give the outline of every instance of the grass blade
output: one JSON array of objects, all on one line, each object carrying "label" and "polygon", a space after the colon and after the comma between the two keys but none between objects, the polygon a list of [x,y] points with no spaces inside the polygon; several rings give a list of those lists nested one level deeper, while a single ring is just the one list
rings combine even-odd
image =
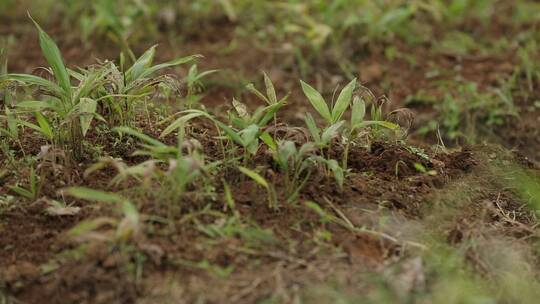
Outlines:
[{"label": "grass blade", "polygon": [[71,92],[71,85],[69,75],[67,70],[64,64],[60,51],[55,43],[52,39],[39,25],[31,16],[29,16],[35,25],[38,31],[40,44],[41,49],[47,61],[51,67],[59,85],[64,91],[65,95],[70,96]]},{"label": "grass blade", "polygon": [[105,192],[88,188],[82,187],[71,187],[64,190],[62,193],[79,199],[96,202],[113,203],[117,203],[125,201],[125,200],[122,196],[112,193]]},{"label": "grass blade", "polygon": [[40,130],[48,139],[52,141],[54,137],[54,134],[50,125],[46,118],[39,112],[37,112],[36,111],[35,116],[40,128]]},{"label": "grass blade", "polygon": [[121,133],[133,136],[153,146],[158,147],[166,147],[166,145],[159,141],[147,135],[128,127],[117,127],[113,129],[120,133]]},{"label": "grass blade", "polygon": [[239,170],[244,174],[249,177],[254,181],[260,185],[267,189],[270,189],[269,185],[265,179],[260,175],[256,172],[247,168],[243,167],[239,167]]}]

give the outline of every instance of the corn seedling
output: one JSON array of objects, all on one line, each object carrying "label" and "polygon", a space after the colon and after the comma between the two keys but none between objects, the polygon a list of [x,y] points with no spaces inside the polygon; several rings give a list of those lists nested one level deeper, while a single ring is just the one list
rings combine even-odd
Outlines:
[{"label": "corn seedling", "polygon": [[[151,48],[135,61],[129,69],[123,72],[124,60],[122,60],[120,69],[111,62],[78,71],[73,71],[66,68],[60,52],[53,40],[35,23],[39,36],[41,49],[51,68],[56,81],[51,81],[38,76],[22,74],[8,74],[3,81],[12,81],[38,87],[44,96],[42,100],[23,101],[16,104],[21,113],[34,112],[35,123],[31,120],[20,119],[17,123],[37,131],[54,145],[67,149],[76,158],[80,158],[83,152],[82,140],[90,129],[94,118],[106,121],[98,112],[98,103],[103,104],[103,113],[108,113],[107,120],[112,125],[130,125],[133,118],[133,104],[152,93],[157,86],[166,82],[171,83],[171,78],[166,76],[154,77],[155,73],[163,69],[176,66],[194,60],[197,56],[188,56],[157,65],[152,65],[156,47]],[[78,83],[75,87],[71,86],[72,80]],[[9,134],[13,134],[13,127]]]}]

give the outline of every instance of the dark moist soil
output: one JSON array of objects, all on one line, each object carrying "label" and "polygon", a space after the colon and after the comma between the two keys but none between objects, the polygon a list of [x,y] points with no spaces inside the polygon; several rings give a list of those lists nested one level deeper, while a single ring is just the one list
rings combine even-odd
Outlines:
[{"label": "dark moist soil", "polygon": [[[12,296],[24,303],[35,303],[47,298],[49,303],[130,303],[138,299],[152,302],[153,297],[165,296],[171,299],[181,299],[188,303],[196,300],[202,294],[213,303],[234,303],[233,299],[250,302],[272,295],[278,287],[274,277],[261,274],[281,270],[283,284],[297,284],[301,287],[325,282],[319,271],[331,266],[339,276],[348,275],[345,269],[355,269],[362,273],[381,269],[403,257],[403,244],[369,233],[353,233],[335,224],[321,225],[316,214],[301,204],[285,205],[277,212],[269,208],[265,199],[266,195],[257,185],[238,176],[231,176],[232,192],[242,218],[255,222],[260,228],[273,230],[274,240],[263,241],[252,248],[240,237],[209,239],[192,225],[176,223],[175,233],[166,225],[147,222],[144,235],[133,244],[122,248],[104,241],[94,240],[82,245],[66,235],[67,231],[82,220],[110,216],[110,209],[82,202],[75,204],[83,210],[75,216],[51,216],[44,213],[46,205],[40,200],[3,211],[0,227],[3,236],[0,241],[0,286]],[[485,148],[476,147],[450,153],[425,152],[427,157],[411,152],[407,146],[374,141],[369,149],[356,148],[351,151],[350,166],[352,172],[341,192],[324,178],[314,177],[302,192],[300,201],[311,200],[328,209],[342,210],[356,226],[376,226],[377,217],[365,211],[377,212],[381,208],[406,221],[418,221],[424,217],[426,205],[435,194],[446,189],[456,181],[479,178],[475,172],[486,165]],[[226,279],[200,268],[196,263],[203,260],[220,267],[234,266],[236,270]],[[312,241],[318,230],[324,226],[333,233],[332,242],[337,247],[319,246]],[[458,242],[468,236],[470,226],[458,225],[452,228],[449,236],[453,242]],[[84,180],[85,185],[103,186],[103,180],[109,180],[115,173],[107,171],[100,175]],[[163,214],[154,201],[148,201],[139,206],[142,214]],[[512,194],[504,194],[504,208],[508,211],[521,208]],[[159,286],[159,282],[174,282],[181,278],[180,294]],[[415,162],[437,172],[434,176],[418,172],[414,166]],[[517,235],[530,234],[526,228],[530,223],[526,217],[518,221],[521,231]],[[472,204],[471,221],[478,221],[478,207],[485,211],[485,206]],[[479,221],[483,226],[500,220],[495,215]],[[141,277],[134,275],[134,265],[145,265]],[[212,218],[201,216],[200,223],[213,224]],[[145,256],[144,262],[128,252],[137,252]],[[255,281],[258,288],[249,289],[248,280]],[[498,194],[487,192],[483,196],[493,198]],[[221,287],[206,289],[212,282]],[[190,206],[190,198],[180,204]],[[295,244],[292,249],[284,245],[291,242]],[[58,189],[47,189],[51,196]],[[103,230],[104,235],[114,231]],[[264,251],[257,250],[262,243]]]}]

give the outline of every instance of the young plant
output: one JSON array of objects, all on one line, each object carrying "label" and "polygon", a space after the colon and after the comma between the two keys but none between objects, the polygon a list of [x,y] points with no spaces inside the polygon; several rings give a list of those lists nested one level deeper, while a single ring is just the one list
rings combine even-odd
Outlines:
[{"label": "young plant", "polygon": [[310,85],[302,81],[300,81],[304,93],[313,107],[326,123],[324,127],[328,128],[340,122],[343,115],[350,105],[351,101],[356,85],[356,77],[344,87],[340,93],[335,103],[330,108],[320,93]]},{"label": "young plant", "polygon": [[202,81],[203,78],[214,73],[218,72],[218,70],[210,70],[199,73],[198,68],[196,64],[195,64],[190,67],[186,78],[187,90],[186,103],[188,109],[191,109],[195,103],[197,103],[202,97],[201,93],[204,88]]},{"label": "young plant", "polygon": [[10,140],[19,142],[20,144],[19,137],[19,124],[17,119],[10,109],[6,106],[4,109],[4,115],[0,115],[0,121],[4,121],[5,123],[4,127],[0,127],[0,138],[4,137]]},{"label": "young plant", "polygon": [[120,66],[118,67],[111,63],[110,68],[109,86],[102,88],[99,93],[102,102],[105,108],[105,112],[110,113],[107,118],[110,125],[117,126],[131,126],[135,118],[135,106],[144,102],[159,88],[163,86],[167,87],[175,92],[179,90],[179,82],[172,77],[167,75],[156,76],[156,74],[164,69],[173,67],[187,63],[201,57],[200,55],[194,55],[178,58],[164,63],[153,65],[156,50],[156,46],[153,46],[137,59],[135,61],[132,66],[126,69],[125,64],[125,57],[121,54]]},{"label": "young plant", "polygon": [[[276,93],[275,88],[272,81],[265,72],[263,72],[264,82],[265,83],[266,95],[261,92],[251,83],[247,85],[247,89],[254,94],[260,99],[270,106],[276,104],[281,103],[285,104],[289,95],[287,95],[278,100]],[[277,118],[274,113],[274,126],[278,125],[277,124]]]},{"label": "young plant", "polygon": [[395,130],[399,128],[399,126],[393,123],[380,119],[382,119],[382,108],[373,104],[371,109],[372,113],[372,120],[364,120],[366,111],[366,107],[365,102],[362,98],[355,96],[352,103],[350,121],[344,135],[345,145],[342,160],[342,169],[347,172],[349,150],[352,143],[362,135],[362,130],[369,127],[383,127],[391,130]]},{"label": "young plant", "polygon": [[[193,142],[185,140],[184,126],[179,126],[178,142],[176,146],[169,146],[159,141],[139,132],[127,127],[123,127],[115,128],[118,132],[136,137],[144,142],[141,145],[143,149],[136,151],[133,155],[142,155],[151,157],[153,161],[152,168],[157,177],[165,177],[165,189],[171,189],[171,197],[175,200],[179,199],[186,191],[187,187],[199,179],[209,175],[209,170],[218,163],[207,165],[205,162],[204,155],[198,151]],[[135,175],[147,174],[148,170],[144,170],[145,166],[132,170]],[[167,163],[167,171],[160,170],[159,166],[153,166],[157,163]],[[183,152],[187,149],[187,153]]]},{"label": "young plant", "polygon": [[269,147],[274,160],[282,174],[285,187],[286,197],[288,202],[294,201],[297,197],[299,193],[309,179],[311,172],[311,168],[316,165],[316,159],[313,154],[316,149],[316,145],[310,142],[303,144],[298,150],[295,143],[291,141],[284,141],[277,144],[271,136],[267,133],[260,137]]},{"label": "young plant", "polygon": [[[330,148],[331,140],[341,133],[342,129],[346,122],[341,119],[346,110],[349,108],[356,85],[356,79],[354,79],[343,88],[334,104],[330,108],[320,93],[315,89],[306,83],[301,81],[302,88],[306,96],[313,107],[325,122],[325,125],[322,130],[318,127],[313,117],[308,113],[305,117],[305,122],[310,133],[315,143],[320,150],[321,155],[324,155],[324,148]],[[341,188],[343,184],[343,174],[342,169],[336,161],[321,156],[318,160],[326,165],[326,172],[327,176],[331,171]]]},{"label": "young plant", "polygon": [[[82,187],[71,187],[62,191],[63,195],[94,202],[102,203],[115,204],[124,216],[121,220],[107,217],[100,217],[82,222],[69,230],[68,235],[74,238],[88,239],[88,237],[100,235],[100,240],[105,240],[113,244],[125,245],[135,240],[138,236],[142,228],[141,217],[134,204],[127,199],[117,194],[100,191]],[[108,225],[116,227],[114,235],[98,233],[99,228]]]},{"label": "young plant", "polygon": [[160,137],[164,137],[183,126],[190,120],[199,117],[205,118],[211,120],[215,125],[219,132],[223,131],[228,139],[236,144],[240,145],[243,149],[243,160],[245,165],[250,157],[255,155],[259,149],[260,143],[259,138],[264,133],[264,129],[268,123],[274,116],[279,109],[284,106],[284,101],[273,104],[263,108],[258,108],[253,114],[249,114],[245,105],[233,99],[233,104],[238,115],[231,114],[229,119],[232,125],[227,125],[205,111],[199,110],[188,110],[178,113],[183,115],[170,124],[162,133]]},{"label": "young plant", "polygon": [[[100,117],[95,113],[97,101],[91,98],[91,94],[101,85],[108,73],[105,69],[100,68],[87,70],[84,75],[66,69],[60,52],[53,40],[46,34],[38,24],[34,22],[38,31],[40,44],[42,52],[50,66],[50,70],[54,76],[54,82],[38,76],[23,74],[6,74],[5,81],[16,82],[31,86],[39,87],[44,97],[43,100],[23,101],[16,104],[17,108],[21,109],[21,113],[34,112],[35,123],[30,120],[18,119],[17,122],[21,125],[28,127],[37,131],[54,145],[68,150],[74,158],[82,157],[82,139],[86,134],[94,117]],[[71,79],[73,74],[77,74],[78,85],[72,88]]]}]

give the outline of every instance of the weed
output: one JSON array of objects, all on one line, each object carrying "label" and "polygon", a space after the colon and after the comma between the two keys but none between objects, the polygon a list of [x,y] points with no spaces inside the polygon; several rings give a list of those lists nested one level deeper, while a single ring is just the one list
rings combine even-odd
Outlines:
[{"label": "weed", "polygon": [[9,186],[10,189],[15,193],[30,200],[35,200],[39,197],[40,183],[39,178],[36,173],[33,167],[30,171],[28,181],[28,185],[26,188],[18,185]]},{"label": "weed", "polygon": [[[108,63],[77,72],[66,68],[60,52],[53,40],[34,22],[39,34],[40,46],[55,78],[54,82],[38,76],[23,74],[7,74],[5,81],[13,81],[37,87],[44,96],[43,100],[36,100],[17,102],[16,107],[21,110],[16,113],[21,115],[27,112],[33,112],[35,123],[28,119],[14,119],[18,124],[36,130],[46,139],[55,146],[66,149],[76,159],[80,159],[83,154],[83,139],[91,127],[94,118],[104,121],[108,121],[111,125],[130,125],[134,119],[133,104],[151,93],[153,88],[167,81],[166,77],[152,77],[155,73],[163,69],[179,65],[192,60],[198,56],[190,56],[157,65],[152,65],[156,47],[151,48],[135,61],[135,63],[123,73],[112,63]],[[8,123],[8,129],[1,132],[14,138],[17,134],[10,111],[6,108],[4,117]],[[106,119],[98,113],[98,103],[102,103],[107,110],[102,110],[103,114],[108,114]],[[78,82],[77,86],[72,87],[72,79]],[[113,88],[110,92],[107,87]]]},{"label": "weed", "polygon": [[[16,119],[17,123],[37,131],[50,142],[54,145],[67,149],[76,158],[80,158],[82,154],[82,139],[86,134],[94,117],[99,117],[96,112],[97,101],[90,97],[104,79],[108,72],[102,69],[90,70],[85,74],[76,73],[75,77],[79,82],[75,89],[71,85],[71,75],[75,74],[66,68],[59,50],[53,40],[35,23],[39,36],[41,49],[51,68],[51,72],[55,78],[55,82],[37,76],[24,74],[7,74],[6,79],[12,81],[20,82],[24,84],[39,87],[46,98],[42,100],[24,101],[16,103],[17,108],[22,110],[17,113],[33,112],[36,123],[26,120]],[[12,124],[9,128],[9,134],[14,137],[16,128]],[[5,109],[8,124],[14,119],[10,118],[9,110]]]},{"label": "weed", "polygon": [[277,164],[283,176],[287,201],[294,201],[311,176],[312,167],[316,166],[316,159],[313,154],[316,149],[315,145],[310,142],[303,144],[298,150],[295,143],[291,141],[284,141],[277,144],[270,137],[271,142],[267,138],[265,142],[270,147],[274,160]]}]

